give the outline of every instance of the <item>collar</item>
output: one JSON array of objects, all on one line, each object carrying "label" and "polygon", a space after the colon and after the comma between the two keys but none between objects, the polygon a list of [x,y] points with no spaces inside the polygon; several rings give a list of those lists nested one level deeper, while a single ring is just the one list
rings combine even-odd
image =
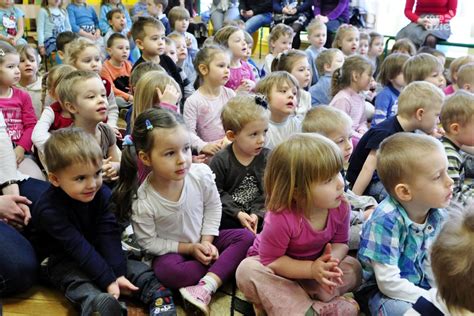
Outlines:
[{"label": "collar", "polygon": [[460,151],[460,147],[457,146],[453,141],[448,138],[444,136],[441,139],[442,141],[447,143],[451,145],[451,146],[455,148],[456,151]]},{"label": "collar", "polygon": [[401,215],[403,219],[404,226],[406,227],[407,231],[415,231],[416,234],[426,231],[427,234],[431,234],[434,233],[438,225],[441,221],[443,217],[443,213],[441,209],[435,208],[431,208],[428,212],[427,217],[425,223],[421,225],[425,225],[424,226],[421,232],[420,230],[420,224],[413,222],[409,217],[406,211],[402,205],[390,195],[390,202],[395,206],[397,210]]},{"label": "collar", "polygon": [[394,87],[393,86],[390,82],[387,86],[393,94],[394,94],[398,97],[400,95],[400,91],[398,90]]}]

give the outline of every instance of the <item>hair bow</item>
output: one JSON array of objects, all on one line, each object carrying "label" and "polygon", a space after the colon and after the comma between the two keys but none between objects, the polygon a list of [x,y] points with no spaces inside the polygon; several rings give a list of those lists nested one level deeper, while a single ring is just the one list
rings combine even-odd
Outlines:
[{"label": "hair bow", "polygon": [[125,138],[124,136],[122,144],[125,146],[133,146],[133,140],[131,135],[125,135]]},{"label": "hair bow", "polygon": [[265,108],[265,110],[268,106],[268,104],[264,97],[259,95],[256,95],[255,98],[255,103]]}]

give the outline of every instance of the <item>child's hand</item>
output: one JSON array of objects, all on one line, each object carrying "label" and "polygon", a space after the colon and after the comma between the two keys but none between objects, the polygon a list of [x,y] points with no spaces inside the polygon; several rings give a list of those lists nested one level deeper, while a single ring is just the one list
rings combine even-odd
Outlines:
[{"label": "child's hand", "polygon": [[25,153],[25,149],[21,146],[16,146],[14,150],[16,158],[16,162],[18,166],[24,159]]},{"label": "child's hand", "polygon": [[122,277],[117,278],[116,283],[117,283],[121,293],[125,295],[131,295],[132,293],[133,292],[138,290],[140,289],[133,284],[126,278],[124,276],[120,276]]},{"label": "child's hand", "polygon": [[114,127],[112,128],[113,130],[115,135],[118,140],[122,140],[123,137],[121,132],[119,128],[118,127]]},{"label": "child's hand", "polygon": [[111,295],[117,299],[119,298],[120,294],[120,289],[117,281],[115,281],[113,282],[107,286],[107,293]]},{"label": "child's hand", "polygon": [[195,243],[191,245],[191,247],[190,254],[197,260],[203,264],[205,265],[209,265],[213,259],[211,254],[211,250],[209,249],[207,245],[204,245],[200,243]]},{"label": "child's hand", "polygon": [[174,105],[176,105],[179,100],[181,96],[181,92],[177,90],[175,86],[171,84],[167,84],[163,92],[158,88],[156,88],[158,96],[159,101]]},{"label": "child's hand", "polygon": [[241,82],[240,86],[236,89],[236,91],[240,91],[249,92],[254,88],[255,84],[252,80],[248,79],[243,79]]},{"label": "child's hand", "polygon": [[210,255],[212,259],[213,260],[217,260],[219,257],[219,253],[216,247],[211,242],[207,241],[201,241],[201,244],[205,246],[208,250],[208,255]]},{"label": "child's hand", "polygon": [[217,152],[221,150],[221,144],[217,143],[209,143],[202,148],[200,153],[212,156],[216,154]]},{"label": "child's hand", "polygon": [[201,155],[193,156],[192,157],[192,163],[206,163],[206,162],[208,159],[206,155],[204,154],[199,154]]},{"label": "child's hand", "polygon": [[187,48],[192,48],[192,39],[190,37],[186,37],[185,39]]},{"label": "child's hand", "polygon": [[108,157],[108,158],[103,160],[102,171],[102,175],[105,181],[114,181],[118,179],[118,169],[116,163],[111,161],[112,157]]},{"label": "child's hand", "polygon": [[427,17],[422,17],[424,18],[419,18],[417,21],[418,24],[422,26],[426,29],[429,29],[431,26],[431,20]]},{"label": "child's hand", "polygon": [[242,211],[240,211],[237,215],[237,217],[243,227],[249,230],[255,234],[256,234],[257,227],[258,221],[258,216],[254,214],[250,215]]},{"label": "child's hand", "polygon": [[342,281],[341,278],[343,274],[339,267],[338,268],[339,260],[331,256],[331,245],[328,243],[325,247],[322,256],[317,259],[312,263],[311,268],[311,274],[313,278],[317,281],[326,292],[332,293],[335,288],[340,285]]}]

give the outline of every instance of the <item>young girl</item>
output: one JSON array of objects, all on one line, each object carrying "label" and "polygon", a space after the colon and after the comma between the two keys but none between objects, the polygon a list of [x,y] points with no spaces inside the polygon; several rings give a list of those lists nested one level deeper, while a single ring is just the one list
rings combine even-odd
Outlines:
[{"label": "young girl", "polygon": [[13,46],[6,42],[0,40],[0,110],[4,117],[8,133],[15,148],[16,161],[20,171],[25,174],[44,181],[44,177],[41,171],[34,161],[28,157],[25,157],[25,153],[31,152],[32,146],[31,134],[37,121],[31,99],[28,93],[15,87],[15,84],[19,83],[21,73],[19,68],[20,60],[20,56]]},{"label": "young girl", "polygon": [[304,52],[297,50],[292,50],[288,52],[281,54],[273,60],[272,67],[272,71],[286,71],[293,75],[298,81],[300,89],[300,97],[296,111],[297,115],[303,117],[311,107],[311,94],[306,90],[311,82],[311,71],[307,56]]},{"label": "young girl", "polygon": [[273,0],[273,18],[271,26],[281,23],[291,26],[295,33],[293,40],[292,47],[299,50],[301,43],[300,36],[300,32],[305,29],[313,15],[312,9],[313,1],[311,0]]},{"label": "young girl", "polygon": [[130,29],[132,25],[132,21],[130,15],[128,11],[122,3],[121,0],[102,0],[101,3],[100,12],[99,27],[102,34],[106,34],[111,28],[107,19],[107,13],[111,10],[116,8],[121,10],[124,13],[126,21],[126,27],[124,33],[127,34]]},{"label": "young girl", "polygon": [[458,72],[459,68],[464,65],[469,63],[473,63],[474,61],[474,56],[472,55],[469,55],[465,56],[459,57],[453,60],[450,64],[449,73],[452,84],[448,86],[443,90],[446,95],[450,95],[456,92],[459,88],[457,84]]},{"label": "young girl", "polygon": [[384,88],[378,93],[375,99],[375,113],[371,123],[372,127],[380,123],[391,116],[396,115],[397,111],[398,95],[399,97],[400,92],[405,85],[403,74],[403,65],[410,56],[406,54],[395,53],[386,57],[381,65],[381,69],[379,74],[377,80]]},{"label": "young girl", "polygon": [[340,49],[346,57],[351,56],[357,53],[359,46],[359,31],[355,26],[347,24],[342,24],[337,30],[334,40],[331,47]]},{"label": "young girl", "polygon": [[268,101],[268,108],[270,112],[270,118],[265,147],[272,149],[284,140],[293,134],[301,131],[301,119],[295,115],[300,95],[299,85],[297,79],[292,75],[285,71],[275,71],[257,83],[256,92],[263,95]]},{"label": "young girl", "polygon": [[380,57],[383,53],[384,47],[383,40],[383,36],[380,34],[376,32],[371,32],[370,35],[369,48],[367,56],[370,61],[374,64],[375,68],[374,76],[377,76],[379,72],[380,68]]},{"label": "young girl", "polygon": [[[230,64],[230,72],[226,80],[225,86],[233,90],[240,91],[246,91],[248,92],[254,89],[255,85],[255,78],[249,64],[243,60],[246,58],[248,47],[245,40],[244,31],[235,26],[226,26],[218,31],[214,37],[214,42],[228,49],[231,55]],[[199,69],[196,69],[197,73],[201,76]]]},{"label": "young girl", "polygon": [[252,247],[248,250],[248,257],[239,266],[236,273],[237,286],[252,303],[258,311],[264,310],[268,315],[358,315],[358,306],[356,302],[341,295],[358,287],[361,281],[361,265],[355,258],[347,256],[350,212],[350,207],[344,198],[344,182],[340,172],[344,166],[341,152],[334,142],[317,134],[298,134],[292,136],[274,149],[267,163],[264,182],[267,196],[265,221],[262,232],[257,236]]},{"label": "young girl", "polygon": [[187,79],[193,84],[196,82],[197,74],[193,64],[193,59],[190,55],[187,47],[186,46],[186,40],[184,36],[179,33],[174,32],[167,36],[174,42],[176,46],[177,60],[176,64],[183,70],[186,75]]},{"label": "young girl", "polygon": [[66,31],[71,31],[71,26],[69,22],[69,18],[67,12],[62,7],[62,0],[42,0],[41,4],[41,8],[38,14],[37,23],[38,46],[40,54],[43,56],[49,56],[57,50],[56,43],[56,39],[59,34]]},{"label": "young girl", "polygon": [[93,7],[87,5],[86,0],[73,0],[67,7],[68,16],[72,31],[93,41],[101,42],[102,39],[101,34],[99,27],[99,23],[98,18],[95,11]]},{"label": "young girl", "polygon": [[[150,109],[137,116],[131,137],[126,143],[123,155],[119,181],[114,191],[112,200],[116,201],[118,220],[131,218],[133,228],[139,244],[147,253],[154,256],[153,268],[157,277],[164,284],[172,289],[179,289],[186,303],[191,304],[209,316],[209,304],[212,295],[220,285],[232,278],[238,265],[245,255],[254,238],[250,230],[240,229],[219,230],[221,214],[221,203],[212,172],[206,164],[191,164],[190,136],[180,116],[168,110],[162,109]],[[152,170],[137,190],[137,158]]]},{"label": "young girl", "polygon": [[17,86],[22,89],[26,91],[30,95],[32,102],[33,107],[35,111],[36,117],[39,118],[41,114],[42,110],[41,94],[42,90],[42,76],[38,74],[39,63],[39,59],[38,52],[34,48],[27,44],[16,47],[19,55],[20,55],[20,62],[19,66],[21,75],[20,80]]},{"label": "young girl", "polygon": [[288,51],[291,47],[294,35],[294,32],[292,28],[284,24],[279,24],[274,27],[270,33],[268,40],[269,45],[270,53],[266,55],[263,67],[261,71],[261,77],[263,77],[271,72],[271,66],[273,59],[281,53]]},{"label": "young girl", "polygon": [[0,2],[0,19],[1,23],[0,28],[0,40],[7,41],[13,46],[27,44],[26,40],[23,38],[24,30],[24,14],[22,10],[14,6],[14,1],[10,0],[5,0]]},{"label": "young girl", "polygon": [[329,105],[340,109],[347,113],[353,120],[353,142],[354,148],[362,136],[368,129],[367,125],[366,108],[364,97],[359,94],[363,91],[369,90],[373,72],[373,65],[369,60],[361,56],[356,55],[346,58],[343,66],[335,71],[332,78],[332,94],[334,96]]},{"label": "young girl", "polygon": [[367,57],[369,50],[369,44],[371,39],[369,34],[365,32],[360,32],[359,37],[359,45],[358,54],[362,56]]},{"label": "young girl", "polygon": [[416,48],[412,41],[407,38],[403,38],[398,40],[393,44],[392,48],[391,53],[402,53],[407,54],[410,56],[414,56],[416,53]]},{"label": "young girl", "polygon": [[[69,44],[66,51],[65,62],[79,70],[88,70],[100,74],[102,67],[102,57],[101,52],[97,44],[86,38],[78,38]],[[106,89],[108,105],[107,108],[107,124],[116,130],[117,135],[118,106],[117,106],[111,83],[102,77],[102,80]]]}]

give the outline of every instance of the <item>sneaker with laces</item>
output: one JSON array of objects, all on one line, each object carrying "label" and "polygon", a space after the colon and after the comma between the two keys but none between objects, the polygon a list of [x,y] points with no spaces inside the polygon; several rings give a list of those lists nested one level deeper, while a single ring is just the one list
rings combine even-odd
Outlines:
[{"label": "sneaker with laces", "polygon": [[[185,287],[179,290],[184,300],[185,306],[190,307],[194,307],[196,308],[205,315],[208,316],[210,312],[209,305],[211,298],[211,292],[205,289],[204,285],[201,281],[198,285]],[[189,306],[190,303],[193,306]]]}]

